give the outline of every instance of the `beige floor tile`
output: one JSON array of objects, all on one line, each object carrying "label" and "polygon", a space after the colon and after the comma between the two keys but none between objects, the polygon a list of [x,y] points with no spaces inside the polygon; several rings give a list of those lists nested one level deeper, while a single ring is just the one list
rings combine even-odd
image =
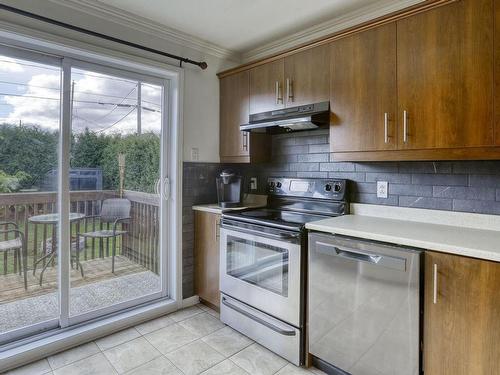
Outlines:
[{"label": "beige floor tile", "polygon": [[104,354],[119,373],[123,373],[145,364],[155,358],[160,356],[160,354],[143,336],[104,351]]},{"label": "beige floor tile", "polygon": [[288,363],[286,360],[258,344],[254,343],[231,357],[232,361],[249,373],[253,375],[270,375],[275,373]]},{"label": "beige floor tile", "polygon": [[140,324],[135,327],[140,334],[144,335],[153,332],[170,325],[175,324],[174,320],[167,316],[162,316],[162,317],[151,320]]},{"label": "beige floor tile", "polygon": [[97,346],[93,341],[89,343],[85,344],[54,355],[47,358],[50,365],[53,370],[67,365],[77,361],[91,356],[95,354],[101,352]]},{"label": "beige floor tile", "polygon": [[46,358],[41,360],[37,361],[21,367],[19,367],[6,373],[6,375],[41,375],[51,373],[52,370]]},{"label": "beige floor tile", "polygon": [[320,370],[315,367],[310,367],[309,370],[311,372],[314,374],[319,375],[327,375],[326,373]]},{"label": "beige floor tile", "polygon": [[95,341],[98,347],[103,351],[132,340],[141,336],[141,334],[134,328],[129,328],[110,335],[102,338]]},{"label": "beige floor tile", "polygon": [[182,375],[182,372],[174,366],[170,360],[163,356],[161,356],[131,371],[126,373],[126,375]]},{"label": "beige floor tile", "polygon": [[199,307],[204,311],[217,318],[220,318],[220,313],[205,305],[200,303],[200,304],[196,305]]},{"label": "beige floor tile", "polygon": [[201,313],[203,314],[198,314],[179,323],[182,326],[191,332],[200,336],[205,336],[210,334],[224,327],[224,324],[218,319],[214,317],[207,313]]},{"label": "beige floor tile", "polygon": [[312,375],[313,373],[307,369],[300,367],[298,367],[290,363],[284,367],[279,371],[275,374],[278,375]]},{"label": "beige floor tile", "polygon": [[173,325],[169,326],[148,334],[144,336],[154,347],[158,349],[161,353],[166,354],[200,338],[200,336],[193,333],[178,324]]},{"label": "beige floor tile", "polygon": [[73,363],[58,369],[54,371],[54,375],[110,375],[117,374],[116,370],[113,367],[107,360],[101,352],[92,356],[85,358]]},{"label": "beige floor tile", "polygon": [[168,317],[175,321],[175,322],[179,322],[186,319],[203,312],[204,311],[197,306],[192,306],[175,312],[168,315]]},{"label": "beige floor tile", "polygon": [[201,375],[249,375],[248,373],[239,367],[233,362],[228,359],[201,373]]},{"label": "beige floor tile", "polygon": [[198,340],[168,354],[167,358],[186,375],[193,375],[198,374],[207,369],[224,360],[222,355],[200,340]]},{"label": "beige floor tile", "polygon": [[216,331],[209,335],[202,338],[203,341],[222,354],[226,357],[228,357],[234,354],[252,344],[253,342],[252,340],[236,331],[230,327],[228,326],[223,328]]}]

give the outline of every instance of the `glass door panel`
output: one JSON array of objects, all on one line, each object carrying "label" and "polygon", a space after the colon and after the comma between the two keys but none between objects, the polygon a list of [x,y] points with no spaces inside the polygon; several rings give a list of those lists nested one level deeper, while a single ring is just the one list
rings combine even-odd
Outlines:
[{"label": "glass door panel", "polygon": [[59,315],[58,284],[57,227],[59,218],[57,205],[58,193],[58,150],[59,146],[61,74],[60,60],[54,60],[54,65],[40,62],[49,59],[44,56],[28,53],[34,59],[20,58],[3,52],[5,47],[0,52],[0,312],[0,343],[44,329],[57,327]]},{"label": "glass door panel", "polygon": [[71,71],[72,111],[72,133],[70,177],[70,210],[76,218],[71,225],[71,239],[70,296],[69,311],[70,317],[90,318],[158,297],[162,290],[160,259],[160,244],[161,152],[163,85],[144,82],[133,74],[131,78],[122,72],[107,68],[105,72],[98,67],[91,66],[85,69],[73,67]]}]

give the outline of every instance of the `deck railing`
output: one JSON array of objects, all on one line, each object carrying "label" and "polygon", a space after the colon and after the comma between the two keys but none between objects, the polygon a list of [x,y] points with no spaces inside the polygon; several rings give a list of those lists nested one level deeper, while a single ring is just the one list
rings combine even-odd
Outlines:
[{"label": "deck railing", "polygon": [[[131,201],[131,221],[123,227],[128,233],[117,241],[117,253],[125,256],[137,263],[154,272],[158,272],[159,244],[159,200],[158,195],[126,190],[123,196]],[[20,230],[24,233],[27,246],[27,253],[28,269],[32,271],[34,263],[43,256],[51,245],[52,232],[56,227],[49,224],[33,224],[28,220],[31,216],[57,212],[56,204],[57,198],[57,192],[18,192],[0,194],[0,221],[12,221],[17,223]],[[110,190],[100,191],[70,191],[70,211],[81,213],[87,216],[98,215],[103,199],[118,197],[118,192]],[[85,239],[85,250],[80,253],[80,260],[86,260],[111,256],[111,240]],[[76,237],[77,231],[91,231],[99,229],[111,229],[111,224],[103,223],[97,218],[89,218],[72,225],[72,238]],[[13,251],[0,253],[0,275],[19,272],[17,254]],[[0,241],[13,238],[12,234],[8,235],[0,235]]]}]

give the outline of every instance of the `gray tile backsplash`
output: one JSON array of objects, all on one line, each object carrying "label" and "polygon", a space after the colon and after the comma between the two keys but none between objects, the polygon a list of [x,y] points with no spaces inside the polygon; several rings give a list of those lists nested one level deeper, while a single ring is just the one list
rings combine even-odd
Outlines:
[{"label": "gray tile backsplash", "polygon": [[[270,176],[304,177],[317,178],[345,178],[351,180],[351,202],[468,212],[500,215],[500,161],[474,161],[400,162],[371,162],[355,163],[330,161],[328,130],[317,130],[305,132],[277,135],[273,136],[273,163],[248,165],[224,165],[213,163],[184,163],[183,211],[184,297],[188,297],[193,294],[193,215],[190,207],[195,204],[216,202],[215,177],[226,166],[237,170],[248,179],[253,176],[258,177],[259,184],[257,193],[265,193],[265,180]],[[389,195],[387,199],[376,198],[376,182],[380,180],[389,181]]]}]

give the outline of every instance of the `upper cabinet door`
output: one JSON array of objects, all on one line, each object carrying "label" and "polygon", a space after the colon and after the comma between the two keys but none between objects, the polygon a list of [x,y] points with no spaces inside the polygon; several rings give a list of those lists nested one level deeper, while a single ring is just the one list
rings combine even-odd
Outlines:
[{"label": "upper cabinet door", "polygon": [[286,57],[284,60],[284,101],[286,107],[290,107],[326,101],[329,101],[329,87],[330,59],[329,46],[325,45],[306,50]]},{"label": "upper cabinet door", "polygon": [[353,151],[368,151],[394,149],[397,143],[396,120],[396,24],[389,24],[341,39],[331,44],[331,83],[330,94],[331,106],[330,147],[332,152]]},{"label": "upper cabinet door", "polygon": [[398,98],[400,135],[398,141],[401,149],[451,148],[494,145],[493,116],[493,0],[463,0],[401,20],[397,22],[397,62]]},{"label": "upper cabinet door", "polygon": [[284,73],[283,58],[275,61],[261,65],[251,69],[249,74],[250,78],[250,113],[259,113],[284,108],[284,94],[283,79]]},{"label": "upper cabinet door", "polygon": [[229,157],[245,156],[249,154],[248,133],[240,131],[240,125],[248,123],[249,117],[249,71],[243,72],[228,76],[220,79],[220,158]]}]

